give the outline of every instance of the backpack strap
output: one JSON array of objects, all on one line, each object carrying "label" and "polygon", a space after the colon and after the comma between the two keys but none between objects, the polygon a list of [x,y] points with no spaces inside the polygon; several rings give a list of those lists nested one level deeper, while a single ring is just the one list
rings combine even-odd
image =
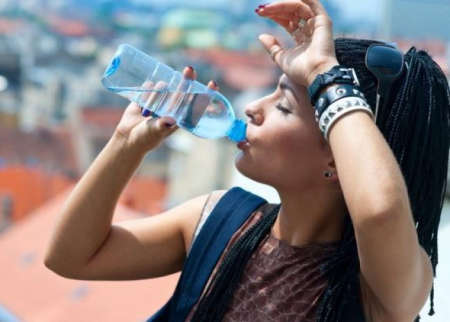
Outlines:
[{"label": "backpack strap", "polygon": [[199,234],[195,240],[190,251],[189,255],[185,261],[181,275],[174,293],[170,300],[156,313],[146,322],[173,321],[185,321],[189,313],[201,296],[204,288],[224,251],[234,233],[239,229],[252,213],[267,201],[262,198],[240,188],[236,187],[228,191],[219,201],[206,221]]}]

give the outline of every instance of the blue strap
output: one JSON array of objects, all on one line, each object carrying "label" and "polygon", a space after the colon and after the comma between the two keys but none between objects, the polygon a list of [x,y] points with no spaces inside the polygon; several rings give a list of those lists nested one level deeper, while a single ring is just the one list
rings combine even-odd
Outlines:
[{"label": "blue strap", "polygon": [[179,281],[173,296],[166,305],[148,320],[148,322],[167,321],[184,321],[189,313],[200,297],[207,282],[212,272],[234,233],[237,231],[253,212],[266,202],[264,199],[240,188],[233,188],[226,193],[220,200],[206,221],[193,244],[188,257],[185,262]]}]

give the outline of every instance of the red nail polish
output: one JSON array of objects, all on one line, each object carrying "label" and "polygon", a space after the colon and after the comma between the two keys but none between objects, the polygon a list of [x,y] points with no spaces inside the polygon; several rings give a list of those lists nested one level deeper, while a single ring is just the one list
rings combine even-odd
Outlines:
[{"label": "red nail polish", "polygon": [[191,66],[186,67],[191,71],[194,72],[195,71],[193,67]]},{"label": "red nail polish", "polygon": [[212,80],[213,85],[216,87],[218,87],[218,85],[216,81]]},{"label": "red nail polish", "polygon": [[265,7],[271,3],[265,3],[267,4],[260,5],[257,7],[261,9]]},{"label": "red nail polish", "polygon": [[258,7],[256,10],[255,8],[255,13],[258,13],[260,9]]}]

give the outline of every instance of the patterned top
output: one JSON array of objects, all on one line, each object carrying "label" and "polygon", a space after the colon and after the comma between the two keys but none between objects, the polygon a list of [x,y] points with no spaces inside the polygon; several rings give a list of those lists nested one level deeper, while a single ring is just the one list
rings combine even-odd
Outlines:
[{"label": "patterned top", "polygon": [[[242,279],[237,288],[228,310],[224,317],[223,321],[227,322],[260,321],[274,321],[279,322],[286,321],[316,321],[318,308],[321,296],[327,284],[327,276],[320,270],[321,266],[337,249],[338,243],[304,246],[298,247],[289,245],[280,240],[271,232],[263,241],[260,246],[255,252],[245,267]],[[273,208],[273,205],[265,205],[252,214],[247,221],[233,236],[224,253],[225,255],[232,244],[250,227],[259,219]],[[212,205],[220,198],[216,196],[208,201],[202,216],[207,217]],[[196,305],[188,316],[187,321],[191,319],[196,309]],[[213,277],[223,258],[223,254],[212,275]],[[205,221],[203,217],[200,221]]]},{"label": "patterned top", "polygon": [[276,238],[272,232],[263,242],[261,246],[249,261],[244,271],[243,277],[236,291],[228,311],[223,321],[231,322],[254,321],[317,321],[317,312],[321,296],[327,284],[327,277],[321,272],[320,267],[337,249],[337,244],[315,245],[300,247],[291,246]]}]

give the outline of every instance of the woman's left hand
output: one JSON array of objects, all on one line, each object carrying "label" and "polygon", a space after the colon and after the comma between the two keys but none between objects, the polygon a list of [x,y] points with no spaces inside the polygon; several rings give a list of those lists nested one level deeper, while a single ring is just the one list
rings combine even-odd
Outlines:
[{"label": "woman's left hand", "polygon": [[284,49],[275,37],[265,34],[261,35],[259,39],[262,44],[282,70],[291,80],[306,87],[310,85],[318,74],[325,72],[338,64],[335,52],[332,28],[332,22],[322,4],[317,0],[288,0],[268,4],[257,9],[257,14],[270,19],[282,26],[294,39],[297,45],[291,48]]}]

